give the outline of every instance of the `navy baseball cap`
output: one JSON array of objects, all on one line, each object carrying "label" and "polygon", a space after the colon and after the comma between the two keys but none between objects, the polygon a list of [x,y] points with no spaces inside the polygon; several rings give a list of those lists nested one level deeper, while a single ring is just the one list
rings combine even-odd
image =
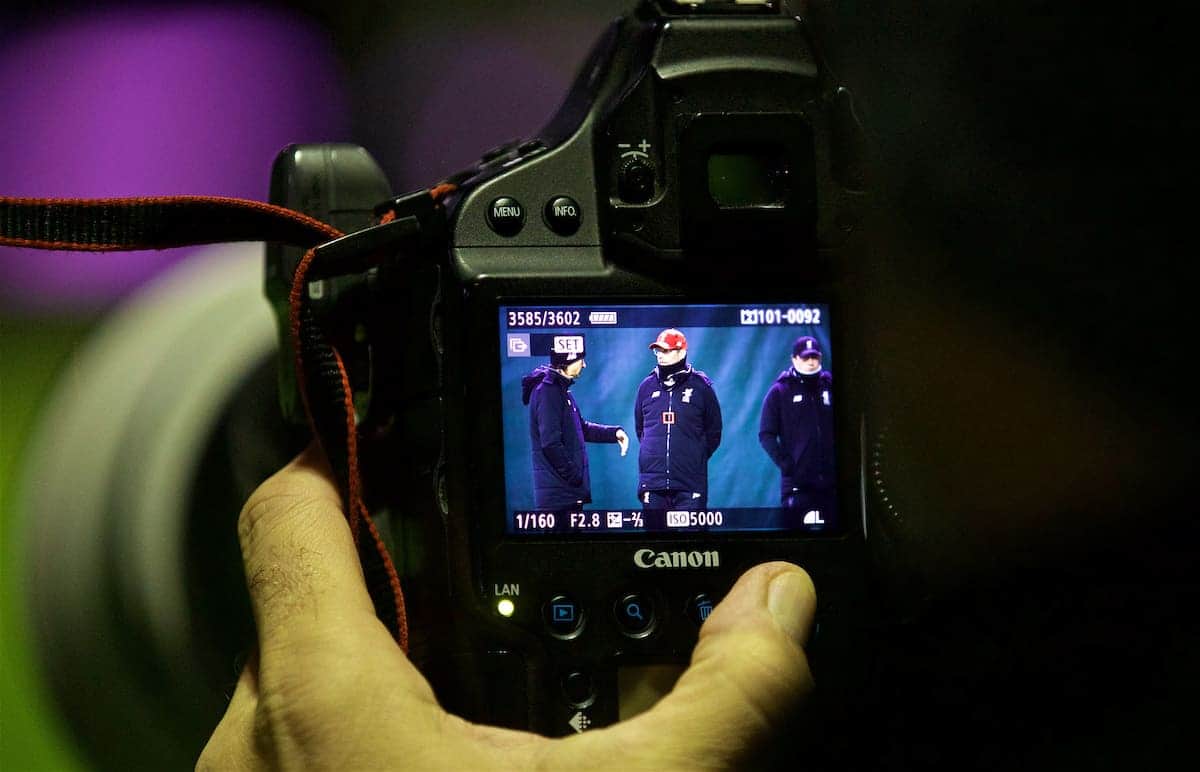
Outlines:
[{"label": "navy baseball cap", "polygon": [[815,357],[821,358],[822,354],[819,342],[814,338],[810,336],[804,336],[797,339],[793,346],[793,356],[798,356],[802,358]]},{"label": "navy baseball cap", "polygon": [[586,358],[585,340],[583,335],[578,333],[558,335],[553,336],[550,357],[550,365],[557,369],[561,369],[576,361]]}]

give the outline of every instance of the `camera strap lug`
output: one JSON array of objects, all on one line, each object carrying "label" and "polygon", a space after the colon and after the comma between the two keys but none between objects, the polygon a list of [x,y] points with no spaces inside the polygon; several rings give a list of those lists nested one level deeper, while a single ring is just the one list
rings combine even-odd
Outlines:
[{"label": "camera strap lug", "polygon": [[314,258],[306,279],[312,281],[344,275],[364,272],[377,263],[381,254],[396,252],[421,234],[422,228],[416,216],[407,216],[399,219],[395,219],[351,233],[316,247]]},{"label": "camera strap lug", "polygon": [[407,218],[415,218],[420,228],[422,245],[431,245],[444,234],[446,224],[442,200],[458,188],[453,183],[443,183],[431,188],[425,188],[413,191],[388,199],[375,207],[374,213],[383,223],[390,219],[401,220]]}]

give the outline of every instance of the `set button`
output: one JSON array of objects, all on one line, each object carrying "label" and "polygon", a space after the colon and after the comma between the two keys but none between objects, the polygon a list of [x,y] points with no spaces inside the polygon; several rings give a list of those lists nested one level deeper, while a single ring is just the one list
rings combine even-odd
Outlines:
[{"label": "set button", "polygon": [[580,671],[573,671],[564,676],[562,680],[562,689],[568,704],[575,708],[586,708],[595,701],[595,693],[593,680],[587,673]]}]

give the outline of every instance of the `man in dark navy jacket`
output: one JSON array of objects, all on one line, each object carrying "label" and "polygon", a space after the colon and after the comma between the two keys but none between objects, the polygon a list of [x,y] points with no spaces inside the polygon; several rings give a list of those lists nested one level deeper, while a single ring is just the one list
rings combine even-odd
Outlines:
[{"label": "man in dark navy jacket", "polygon": [[792,367],[782,372],[764,398],[760,421],[759,442],[781,472],[781,501],[785,508],[817,513],[811,522],[821,522],[832,507],[835,482],[832,393],[832,374],[822,368],[822,354],[819,343],[814,337],[804,336],[795,341],[792,351]]},{"label": "man in dark navy jacket", "polygon": [[[549,363],[537,368],[522,379],[523,403],[530,405],[530,428],[535,506],[538,510],[555,511],[574,508],[591,501],[590,480],[585,442],[617,443],[623,457],[628,450],[628,436],[621,427],[593,423],[585,420],[568,390],[586,366],[584,349],[580,345],[577,350],[553,352]],[[582,336],[562,336],[576,340],[582,341]]]},{"label": "man in dark navy jacket", "polygon": [[687,341],[683,333],[674,328],[662,331],[650,346],[659,364],[640,384],[635,401],[635,431],[640,443],[638,497],[644,508],[654,510],[700,510],[707,507],[708,486],[707,463],[720,444],[722,431],[721,409],[711,380],[702,372],[693,369],[687,361]]}]

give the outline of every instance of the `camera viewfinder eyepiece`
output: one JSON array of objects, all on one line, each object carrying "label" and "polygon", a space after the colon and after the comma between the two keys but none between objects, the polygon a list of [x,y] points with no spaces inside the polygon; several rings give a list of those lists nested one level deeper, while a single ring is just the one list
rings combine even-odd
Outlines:
[{"label": "camera viewfinder eyepiece", "polygon": [[659,4],[663,13],[671,15],[732,14],[774,14],[780,10],[781,4],[780,0],[660,0]]}]

